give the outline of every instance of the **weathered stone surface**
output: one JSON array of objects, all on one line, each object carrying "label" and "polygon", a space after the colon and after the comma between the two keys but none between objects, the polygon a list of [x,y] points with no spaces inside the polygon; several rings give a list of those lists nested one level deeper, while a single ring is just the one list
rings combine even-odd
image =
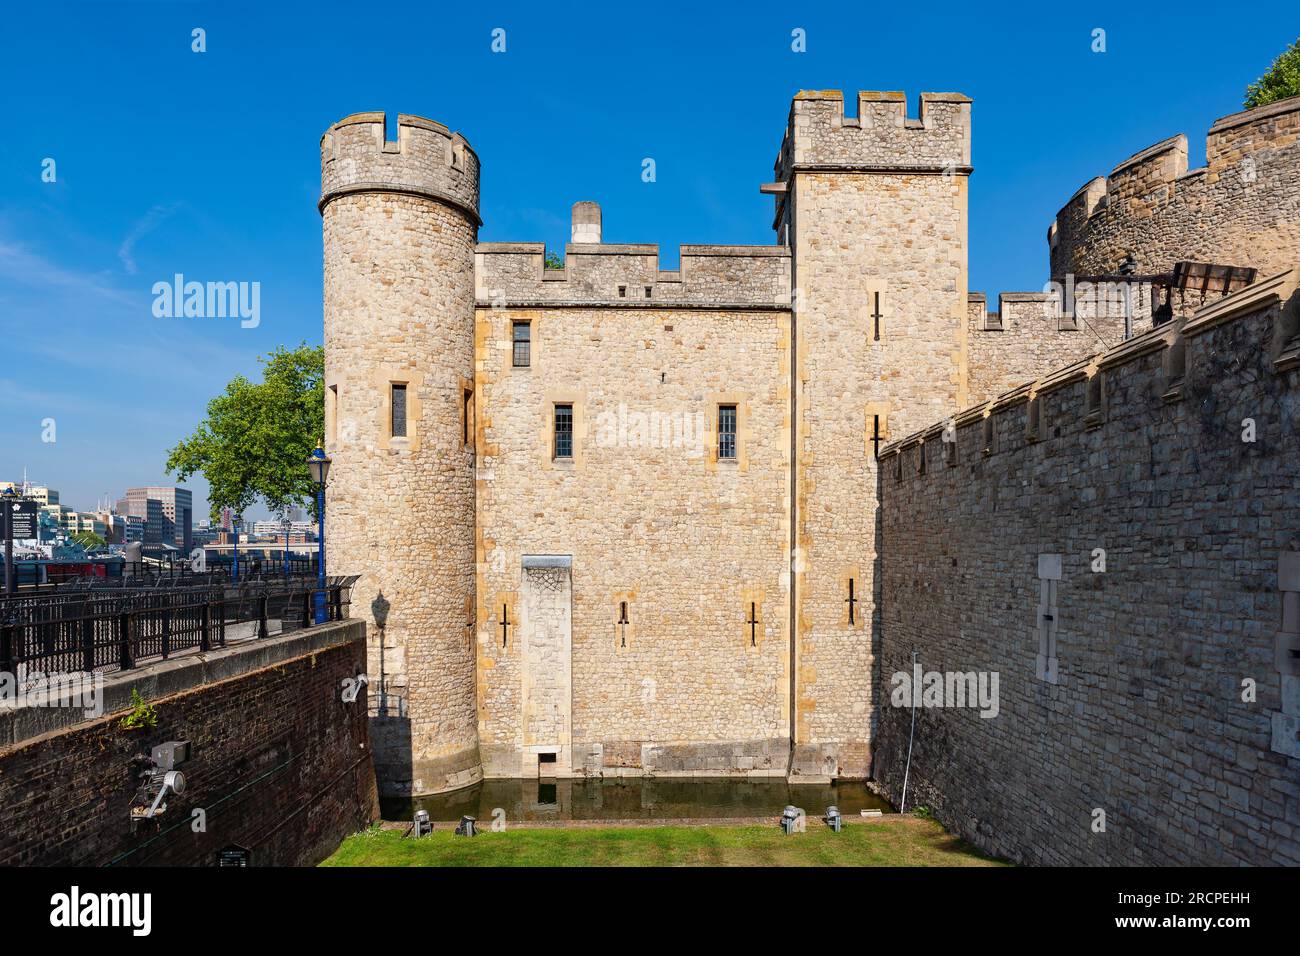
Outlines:
[{"label": "weathered stone surface", "polygon": [[[1276,331],[1299,302],[1296,271],[1265,295],[1249,290],[1200,312],[1185,326],[1187,369],[1179,394],[1171,398],[1165,360],[1169,341],[1157,330],[1101,356],[1105,419],[1089,421],[1085,372],[1049,379],[1039,396],[1045,437],[1026,440],[1027,394],[993,408],[991,454],[978,417],[957,415],[955,458],[948,464],[936,441],[907,440],[885,449],[882,485],[884,560],[880,723],[874,773],[892,799],[900,799],[913,710],[891,704],[892,674],[911,674],[914,646],[925,670],[998,673],[1001,704],[996,717],[954,707],[918,709],[909,775],[909,806],[928,805],[942,822],[991,852],[1034,864],[1294,864],[1300,845],[1285,824],[1293,822],[1297,758],[1274,739],[1274,727],[1300,711],[1300,692],[1286,685],[1272,653],[1283,600],[1279,576],[1300,549],[1299,446],[1300,372],[1274,366]],[[1057,680],[1035,673],[1041,586],[1059,575],[1055,612]],[[1255,441],[1243,440],[1248,417],[1256,423]],[[1105,832],[1094,832],[1096,810],[1105,812]]]},{"label": "weathered stone surface", "polygon": [[1052,276],[1114,273],[1125,256],[1132,256],[1138,272],[1168,272],[1179,259],[1256,267],[1264,277],[1293,267],[1300,242],[1300,96],[1292,98],[1219,119],[1208,132],[1205,168],[1187,170],[1187,137],[1179,134],[1126,159],[1105,178],[1092,179],[1060,210],[1049,232]]}]

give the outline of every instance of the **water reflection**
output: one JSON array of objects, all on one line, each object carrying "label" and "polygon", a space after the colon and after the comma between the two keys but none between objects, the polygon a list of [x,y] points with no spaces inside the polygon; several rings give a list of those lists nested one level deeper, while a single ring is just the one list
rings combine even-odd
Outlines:
[{"label": "water reflection", "polygon": [[506,820],[540,820],[665,819],[724,817],[777,816],[788,803],[801,807],[811,816],[820,815],[828,805],[837,805],[844,816],[857,816],[863,808],[894,812],[890,805],[869,791],[862,781],[840,781],[824,785],[790,785],[784,780],[644,777],[640,778],[516,779],[493,779],[451,793],[419,798],[382,798],[381,813],[387,820],[410,820],[417,808],[427,810],[433,821],[452,821],[469,814],[486,823],[493,819],[493,811],[500,807]]}]

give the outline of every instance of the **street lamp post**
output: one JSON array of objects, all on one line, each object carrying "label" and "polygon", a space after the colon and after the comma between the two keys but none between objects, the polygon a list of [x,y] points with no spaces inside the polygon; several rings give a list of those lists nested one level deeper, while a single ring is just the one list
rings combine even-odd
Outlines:
[{"label": "street lamp post", "polygon": [[318,589],[315,596],[315,624],[323,624],[326,619],[326,588],[324,515],[325,507],[325,488],[331,461],[319,443],[307,460],[310,476],[317,489],[318,536]]},{"label": "street lamp post", "polygon": [[237,515],[232,517],[232,527],[233,543],[232,582],[238,584],[239,574],[238,543],[239,533],[239,518]]},{"label": "street lamp post", "polygon": [[15,576],[13,562],[12,515],[13,503],[18,499],[13,487],[8,487],[0,495],[2,514],[0,519],[3,523],[0,533],[4,534],[4,586],[6,595],[13,595],[15,588]]},{"label": "street lamp post", "polygon": [[284,532],[284,547],[282,555],[283,561],[283,574],[287,584],[289,576],[289,558],[288,554],[291,523],[286,515],[282,520]]}]

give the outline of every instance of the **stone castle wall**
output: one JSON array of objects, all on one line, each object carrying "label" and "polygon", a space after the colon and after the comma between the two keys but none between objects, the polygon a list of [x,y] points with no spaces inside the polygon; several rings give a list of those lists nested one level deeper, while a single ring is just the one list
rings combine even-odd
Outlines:
[{"label": "stone castle wall", "polygon": [[[953,500],[969,511],[985,539],[1035,531],[982,513],[1006,492],[976,478],[910,505],[881,490],[876,448],[923,427],[931,440],[958,408],[993,403],[956,416],[968,437],[991,408],[994,434],[1032,392],[1038,409],[1080,384],[1087,364],[1124,340],[1126,307],[1139,342],[1175,334],[1192,303],[1179,299],[1175,320],[1152,334],[1153,284],[1140,276],[1185,257],[1224,261],[1235,248],[1290,249],[1294,110],[1268,108],[1215,124],[1207,170],[1183,175],[1176,140],[1144,153],[1072,199],[1054,227],[1053,261],[1077,273],[1109,272],[1150,229],[1152,256],[1139,262],[1128,307],[1089,294],[1004,293],[995,314],[968,292],[966,243],[971,101],[960,94],[922,94],[918,118],[908,118],[902,93],[858,93],[858,116],[845,117],[842,93],[806,92],[796,97],[774,171],[776,246],[682,246],[679,269],[660,270],[656,245],[602,243],[599,207],[579,203],[563,269],[545,270],[542,243],[476,243],[478,160],[462,137],[431,121],[403,116],[390,144],[380,114],[359,114],[333,126],[322,140],[328,448],[335,460],[328,515],[332,568],[363,575],[353,597],[371,627],[372,727],[381,786],[390,793],[443,791],[488,776],[590,773],[868,775],[880,722],[887,773],[897,768],[881,645],[905,610],[944,602],[949,585],[890,579],[889,563],[948,541],[972,548],[970,561],[1001,560],[973,530],[928,534]],[[740,451],[735,463],[716,458],[718,405],[738,406]],[[553,458],[555,405],[573,406],[575,449],[571,462]],[[392,434],[392,383],[408,384],[407,436]],[[512,323],[530,323],[531,365],[513,367]],[[902,520],[918,522],[918,540],[893,551]],[[1197,248],[1180,239],[1205,226],[1219,246]],[[1057,462],[1074,461],[1072,449],[1041,465],[1039,499]],[[1119,457],[1116,481],[1141,482],[1129,457]],[[992,601],[980,623],[1004,624],[1009,608]],[[1236,181],[1229,173],[1250,159],[1256,179]],[[955,801],[954,820],[985,809]],[[1066,538],[1075,515],[1050,528]]]},{"label": "stone castle wall", "polygon": [[[1133,339],[1091,363],[1079,363],[999,399],[986,419],[978,408],[955,417],[955,443],[945,441],[943,422],[894,444],[882,454],[884,600],[881,694],[892,705],[894,673],[913,674],[913,649],[924,671],[999,674],[998,715],[954,707],[917,709],[906,804],[929,806],[942,823],[990,852],[1028,863],[1105,865],[1300,864],[1300,667],[1300,521],[1295,483],[1300,470],[1300,275],[1299,270],[1267,281],[1200,311],[1193,318]],[[874,775],[895,802],[901,798],[912,712],[907,706],[882,706]]]},{"label": "stone castle wall", "polygon": [[[789,411],[790,318],[785,309],[737,311],[608,307],[478,309],[478,711],[485,773],[502,778],[538,773],[538,755],[554,754],[553,773],[785,774],[789,755],[788,703]],[[553,417],[557,402],[574,406],[573,460],[553,460]],[[738,406],[737,460],[717,457],[717,407]],[[512,328],[515,322],[530,323],[530,365],[513,367]],[[559,574],[572,620],[558,622],[548,581]],[[524,569],[525,556],[568,558],[570,567]]]},{"label": "stone castle wall", "polygon": [[[349,620],[194,655],[184,655],[106,676],[102,716],[84,720],[80,708],[6,707],[0,720],[0,792],[6,824],[0,828],[0,866],[215,866],[221,849],[234,844],[251,851],[251,866],[312,866],[329,856],[344,838],[365,828],[380,815],[365,707],[369,688],[361,685],[354,700],[344,700],[345,683],[366,670],[365,634],[361,621]],[[178,767],[187,780],[182,794],[168,793],[163,814],[149,821],[133,821],[129,812],[141,783],[134,760],[167,741],[189,741],[189,758]],[[136,688],[155,710],[159,721],[154,728],[129,731],[120,727]]]},{"label": "stone castle wall", "polygon": [[[401,116],[398,143],[386,143],[381,114],[358,114],[333,127],[322,140],[326,444],[333,459],[326,516],[331,571],[361,575],[353,592],[353,607],[367,622],[370,644],[371,705],[376,766],[383,792],[393,794],[432,792],[471,783],[481,775],[477,744],[474,649],[474,450],[466,437],[466,416],[473,420],[474,358],[474,248],[476,237],[477,160],[462,139],[429,120]],[[405,427],[394,428],[394,385],[405,385]]]},{"label": "stone castle wall", "polygon": [[1142,151],[1082,187],[1060,211],[1049,232],[1052,276],[1113,274],[1127,255],[1133,255],[1139,273],[1169,272],[1179,259],[1256,267],[1260,278],[1289,268],[1300,255],[1300,96],[1221,118],[1209,129],[1206,167],[1187,170],[1187,138],[1182,133]]},{"label": "stone castle wall", "polygon": [[1008,292],[1000,294],[997,312],[989,312],[984,294],[975,292],[968,297],[969,399],[973,402],[987,401],[1063,366],[1091,357],[1123,342],[1126,333],[1125,312],[1131,313],[1130,334],[1141,334],[1152,329],[1152,286],[1148,283],[1134,282],[1105,287],[1085,282],[1073,290],[1073,306],[1063,307],[1063,290],[1055,287],[1049,292]]}]

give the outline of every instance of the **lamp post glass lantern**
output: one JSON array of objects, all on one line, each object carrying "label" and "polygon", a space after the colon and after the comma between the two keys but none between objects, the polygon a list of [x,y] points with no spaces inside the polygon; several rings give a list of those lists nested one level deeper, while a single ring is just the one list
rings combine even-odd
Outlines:
[{"label": "lamp post glass lantern", "polygon": [[326,621],[326,591],[324,512],[325,508],[325,488],[331,461],[319,443],[307,460],[307,464],[312,482],[316,485],[318,526],[318,588],[315,595],[315,624],[321,624]]}]

